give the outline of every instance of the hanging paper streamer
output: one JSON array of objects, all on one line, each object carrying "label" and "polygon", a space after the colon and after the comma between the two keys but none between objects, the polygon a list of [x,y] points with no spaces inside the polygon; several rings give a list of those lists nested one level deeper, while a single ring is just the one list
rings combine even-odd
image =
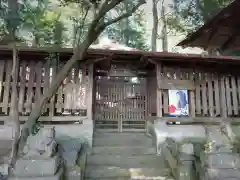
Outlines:
[{"label": "hanging paper streamer", "polygon": [[185,116],[189,115],[189,110],[188,95],[188,91],[186,90],[168,90],[169,94],[169,108],[168,106],[169,111],[169,115],[174,116]]}]

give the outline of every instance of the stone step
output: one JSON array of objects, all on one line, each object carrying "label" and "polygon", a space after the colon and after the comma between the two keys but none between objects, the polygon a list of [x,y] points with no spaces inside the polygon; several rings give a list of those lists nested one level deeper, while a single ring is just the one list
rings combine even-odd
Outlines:
[{"label": "stone step", "polygon": [[121,134],[117,133],[95,133],[94,135],[93,146],[137,146],[152,147],[152,142],[151,138],[147,136],[143,133],[125,133]]},{"label": "stone step", "polygon": [[150,155],[138,156],[140,155],[133,156],[113,155],[107,155],[95,154],[97,155],[92,155],[88,157],[87,163],[88,165],[103,166],[101,165],[108,166],[114,166],[128,168],[134,168],[153,167],[164,168],[166,167],[164,162],[165,162],[163,157],[154,155]]},{"label": "stone step", "polygon": [[97,146],[92,149],[93,154],[98,154],[107,155],[105,154],[113,155],[117,155],[121,154],[128,155],[145,155],[156,154],[156,149],[154,147],[150,147],[134,146],[117,146],[107,147],[107,148],[104,146]]},{"label": "stone step", "polygon": [[94,132],[93,136],[96,138],[101,137],[120,137],[118,136],[125,137],[131,137],[135,138],[133,137],[138,137],[142,136],[147,137],[145,133],[141,132],[134,132],[136,133],[132,132],[118,132],[120,133],[116,132]]},{"label": "stone step", "polygon": [[[96,177],[98,178],[85,178],[85,180],[145,180],[143,177],[138,177],[140,178],[136,177],[131,178],[127,177],[116,177],[104,178],[100,178]],[[159,179],[161,178],[157,178],[153,179],[155,178],[151,178],[145,179],[148,180],[153,180],[151,179],[156,180],[154,179],[159,180],[157,179],[162,180],[175,180],[174,178],[170,177],[162,177],[164,178]]]},{"label": "stone step", "polygon": [[42,176],[40,172],[39,171],[39,176],[35,177],[37,176],[27,177],[19,177],[17,176],[9,177],[8,180],[62,180],[63,176],[63,168],[60,168],[57,173],[53,176]]},{"label": "stone step", "polygon": [[165,169],[147,168],[123,168],[112,166],[100,166],[102,167],[96,166],[90,166],[92,167],[88,167],[85,172],[85,178],[120,178],[118,177],[125,178],[133,178],[133,179],[137,177],[144,177],[148,179],[149,178],[156,178],[160,179],[164,177],[166,177],[170,175],[170,173],[169,169]]},{"label": "stone step", "polygon": [[84,180],[132,180],[128,177],[112,177],[106,178],[108,177],[100,178],[99,177],[93,178],[85,177]]}]

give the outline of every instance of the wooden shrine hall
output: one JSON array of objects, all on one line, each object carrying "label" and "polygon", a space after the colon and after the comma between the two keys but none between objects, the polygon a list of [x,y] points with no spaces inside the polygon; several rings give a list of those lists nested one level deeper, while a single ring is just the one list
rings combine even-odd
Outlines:
[{"label": "wooden shrine hall", "polygon": [[[61,123],[68,123],[87,121],[94,121],[95,128],[118,131],[118,132],[129,131],[144,131],[146,127],[146,122],[153,117],[167,118],[171,121],[177,118],[169,116],[169,90],[186,90],[187,93],[188,113],[183,116],[178,116],[177,119],[184,122],[200,122],[217,121],[222,118],[228,118],[237,122],[240,115],[240,58],[235,57],[207,56],[186,54],[155,52],[109,50],[90,49],[87,54],[85,60],[77,62],[57,92],[47,104],[40,119],[42,122]],[[56,50],[49,48],[30,48],[18,47],[18,58],[20,62],[18,85],[18,93],[20,121],[25,122],[35,104],[48,88],[59,70],[72,54],[72,49],[64,49]],[[11,111],[11,90],[12,52],[10,48],[6,47],[0,47],[0,121],[5,122],[11,119],[9,115]]]}]

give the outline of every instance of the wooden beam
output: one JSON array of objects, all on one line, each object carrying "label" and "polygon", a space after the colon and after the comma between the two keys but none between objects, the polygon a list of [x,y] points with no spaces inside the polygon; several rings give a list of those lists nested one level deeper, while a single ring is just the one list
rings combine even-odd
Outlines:
[{"label": "wooden beam", "polygon": [[108,57],[101,57],[103,58],[89,59],[86,61],[86,65],[93,64],[101,61],[108,60]]},{"label": "wooden beam", "polygon": [[[46,122],[49,121],[47,122],[52,121],[78,121],[87,120],[87,116],[41,116],[39,119],[39,121],[44,121]],[[0,116],[0,121],[6,121],[6,122],[11,120],[13,119],[9,116]],[[19,120],[21,121],[25,121],[24,122],[28,120],[28,116],[19,116]]]},{"label": "wooden beam", "polygon": [[151,63],[155,65],[159,64],[156,62],[156,61],[149,58],[147,60]]},{"label": "wooden beam", "polygon": [[217,30],[219,29],[214,28],[212,29],[211,29],[207,42],[205,45],[204,50],[208,49],[209,45],[213,38],[217,33]]},{"label": "wooden beam", "polygon": [[225,50],[229,48],[227,47],[229,47],[232,42],[233,44],[234,39],[235,41],[236,39],[237,32],[236,32],[232,33],[232,34],[224,43],[220,48],[222,51],[226,51]]},{"label": "wooden beam", "polygon": [[[157,88],[156,87],[157,95],[156,105],[157,107],[157,116],[162,117],[162,107],[163,109],[162,104],[162,90],[158,88]],[[157,80],[156,84],[157,82],[157,87],[159,87],[160,84],[162,80],[161,74],[162,70],[162,64],[158,63],[156,66],[156,72]]]},{"label": "wooden beam", "polygon": [[190,80],[183,80],[167,79],[163,79],[160,83],[158,88],[161,89],[171,89],[186,90],[184,89],[190,90],[194,90],[195,88],[194,82]]},{"label": "wooden beam", "polygon": [[93,90],[94,74],[93,76],[94,67],[92,63],[90,66],[89,64],[88,73],[89,82],[88,87],[87,98],[88,96],[87,101],[87,116],[89,120],[92,120],[93,119],[92,115],[93,105]]}]

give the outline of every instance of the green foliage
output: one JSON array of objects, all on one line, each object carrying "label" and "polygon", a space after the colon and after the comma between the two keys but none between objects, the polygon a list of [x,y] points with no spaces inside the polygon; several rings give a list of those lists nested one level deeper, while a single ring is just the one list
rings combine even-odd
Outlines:
[{"label": "green foliage", "polygon": [[172,8],[173,13],[169,14],[167,17],[168,26],[169,28],[181,33],[191,33],[197,29],[219,12],[222,8],[228,5],[232,0],[174,0],[174,5]]},{"label": "green foliage", "polygon": [[[9,41],[11,41],[14,39],[15,39],[15,35],[21,23],[21,18],[19,12],[19,4],[18,2],[3,0],[1,1],[0,2],[0,33],[2,37],[2,39],[7,37],[8,36]],[[10,39],[11,37],[11,40]]]},{"label": "green foliage", "polygon": [[59,23],[60,13],[53,11],[50,10],[48,6],[49,2],[46,0],[40,0],[36,3],[38,4],[34,4],[29,0],[24,0],[23,8],[21,13],[22,13],[23,22],[22,24],[22,28],[23,30],[31,32],[32,35],[34,39],[34,44],[39,46],[42,45],[54,44],[55,34],[54,35],[54,30],[57,25],[59,26]]},{"label": "green foliage", "polygon": [[[143,10],[138,10],[134,15],[128,18],[122,20],[106,28],[106,29],[104,33],[111,39],[113,39],[120,43],[124,44],[130,47],[142,50],[144,50],[148,51],[149,49],[148,45],[146,43],[146,33],[145,22],[143,18],[145,14]],[[115,10],[116,13],[119,14],[123,12],[128,10],[129,6],[133,6],[133,2],[131,1],[126,1],[126,3],[124,3],[120,6],[118,6]],[[107,18],[111,18],[111,14],[110,17]]]},{"label": "green foliage", "polygon": [[[10,28],[14,29],[16,35],[26,44],[31,44],[35,46],[50,46],[54,45],[63,46],[75,46],[82,42],[83,38],[87,31],[87,29],[92,20],[92,16],[97,9],[100,2],[100,0],[24,0],[18,1],[18,6],[17,11],[12,11],[8,6],[8,0],[2,0],[0,3],[0,37],[2,37],[9,33]],[[118,23],[108,27],[104,33],[121,43],[134,48],[145,50],[149,50],[149,48],[146,44],[146,34],[145,23],[143,19],[144,15],[144,12],[139,10],[130,18],[124,19]],[[106,20],[113,19],[116,15],[121,15],[122,13],[127,11],[134,6],[136,1],[125,0],[124,3],[120,3],[112,12],[107,15]],[[96,8],[90,9],[90,6]]]}]

